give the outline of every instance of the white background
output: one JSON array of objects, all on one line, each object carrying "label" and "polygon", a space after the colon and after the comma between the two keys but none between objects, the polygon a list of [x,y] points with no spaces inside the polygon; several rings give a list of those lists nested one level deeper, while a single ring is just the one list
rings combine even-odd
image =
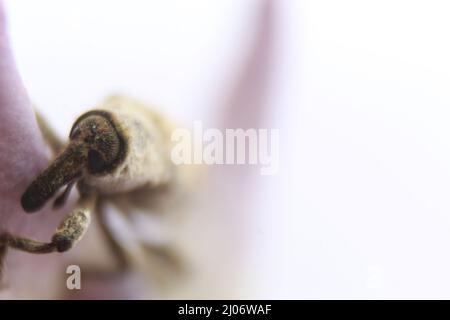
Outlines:
[{"label": "white background", "polygon": [[[280,172],[274,177],[257,178],[258,191],[256,228],[249,228],[248,236],[254,248],[247,270],[253,290],[251,297],[282,298],[450,298],[450,40],[450,5],[445,1],[286,1],[277,1],[277,71],[272,82],[270,104],[273,127],[279,128],[282,142]],[[91,1],[20,1],[7,1],[14,47],[20,69],[31,96],[62,134],[66,133],[74,117],[112,91],[124,91],[153,102],[188,121],[209,116],[215,111],[214,101],[233,76],[252,33],[251,28],[259,1],[125,1]]]}]

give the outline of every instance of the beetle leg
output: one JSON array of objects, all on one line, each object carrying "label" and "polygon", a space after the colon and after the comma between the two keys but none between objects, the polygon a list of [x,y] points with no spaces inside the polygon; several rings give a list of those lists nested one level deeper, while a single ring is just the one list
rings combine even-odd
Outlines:
[{"label": "beetle leg", "polygon": [[110,229],[107,222],[107,211],[104,206],[104,201],[98,201],[96,210],[100,229],[112,253],[118,264],[118,268],[117,272],[121,272],[127,270],[130,266],[130,262],[128,257],[122,246],[120,244],[115,237],[113,233]]},{"label": "beetle leg", "polygon": [[[112,273],[116,273],[138,268],[138,264],[142,267],[151,269],[157,274],[161,274],[165,272],[173,272],[182,274],[184,270],[184,263],[175,250],[168,245],[160,244],[151,244],[138,237],[135,249],[126,248],[118,240],[108,222],[107,216],[108,212],[104,207],[102,202],[99,202],[97,209],[99,226],[104,236],[111,251],[118,263],[118,269]],[[129,219],[127,207],[118,201],[114,201],[113,204],[118,210],[117,214],[121,215],[128,227],[132,227],[133,222]],[[93,270],[92,274],[96,274],[101,273],[101,270]],[[104,271],[110,275],[112,271]]]},{"label": "beetle leg", "polygon": [[150,259],[154,259],[160,261],[164,267],[166,267],[172,271],[182,274],[186,271],[185,261],[178,253],[174,248],[169,245],[164,245],[152,244],[148,242],[145,242],[141,240],[141,244],[145,252]]},{"label": "beetle leg", "polygon": [[35,114],[38,125],[42,134],[46,142],[55,156],[57,154],[64,148],[64,143],[58,136],[53,129],[48,123],[44,116],[37,110],[35,108]]},{"label": "beetle leg", "polygon": [[0,275],[2,270],[3,261],[6,255],[7,248],[10,248],[26,252],[37,254],[43,254],[55,252],[64,252],[70,249],[79,242],[84,235],[90,223],[90,218],[91,212],[95,205],[95,196],[82,196],[78,202],[76,207],[70,214],[66,216],[57,229],[50,242],[43,242],[15,235],[5,232],[0,234]]},{"label": "beetle leg", "polygon": [[92,195],[87,196],[82,196],[78,202],[76,207],[62,222],[56,231],[52,238],[52,242],[56,248],[56,251],[61,252],[69,250],[79,242],[86,232],[89,226],[91,219],[91,211],[95,208],[96,196]]}]

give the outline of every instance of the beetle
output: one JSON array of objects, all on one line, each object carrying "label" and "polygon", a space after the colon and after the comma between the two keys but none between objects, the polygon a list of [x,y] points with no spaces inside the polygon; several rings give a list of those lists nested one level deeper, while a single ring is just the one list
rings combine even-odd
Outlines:
[{"label": "beetle", "polygon": [[[183,194],[180,190],[187,191],[191,187],[183,187],[184,176],[182,166],[177,166],[171,161],[170,154],[172,145],[171,134],[176,126],[169,120],[150,108],[146,104],[126,96],[111,96],[97,107],[81,115],[74,123],[70,131],[68,143],[64,146],[52,131],[41,116],[37,113],[37,121],[46,141],[57,156],[46,169],[39,173],[24,192],[21,198],[21,205],[25,212],[33,213],[38,211],[63,188],[66,188],[56,198],[53,203],[53,207],[61,207],[66,201],[74,185],[80,193],[75,207],[62,221],[50,241],[44,242],[4,232],[0,236],[0,262],[8,248],[36,254],[42,254],[67,251],[74,247],[84,236],[90,224],[92,213],[97,213],[103,231],[121,267],[125,268],[127,264],[126,254],[105,221],[104,203],[115,198],[139,196],[146,198],[161,194]],[[149,248],[171,261],[175,261],[174,255],[166,248],[155,246]],[[138,202],[137,197],[130,202]]]}]

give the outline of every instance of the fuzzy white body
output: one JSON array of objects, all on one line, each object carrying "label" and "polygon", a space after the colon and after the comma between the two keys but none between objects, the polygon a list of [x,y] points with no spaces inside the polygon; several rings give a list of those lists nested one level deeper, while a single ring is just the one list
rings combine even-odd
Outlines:
[{"label": "fuzzy white body", "polygon": [[127,151],[124,159],[113,172],[100,176],[86,175],[84,181],[88,185],[95,188],[101,194],[111,194],[131,191],[146,186],[161,186],[170,180],[173,173],[174,166],[170,159],[171,143],[171,134],[173,126],[146,105],[133,99],[120,96],[112,96],[95,109],[109,112],[113,116],[114,124],[119,133],[123,135],[127,144]]}]

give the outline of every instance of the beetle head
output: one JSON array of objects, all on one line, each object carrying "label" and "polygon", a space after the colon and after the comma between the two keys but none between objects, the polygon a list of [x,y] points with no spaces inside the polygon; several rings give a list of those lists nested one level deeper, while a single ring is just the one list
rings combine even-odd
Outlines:
[{"label": "beetle head", "polygon": [[[41,172],[29,186],[21,198],[21,202],[23,209],[27,212],[34,212],[38,210],[63,186],[68,185],[63,200],[66,198],[71,186],[85,175],[102,175],[111,172],[117,165],[123,153],[124,145],[123,140],[115,127],[109,114],[101,111],[92,111],[83,115],[77,120],[73,126],[69,136],[70,140],[67,146],[45,170]],[[55,204],[58,203],[62,201],[56,201]]]}]

